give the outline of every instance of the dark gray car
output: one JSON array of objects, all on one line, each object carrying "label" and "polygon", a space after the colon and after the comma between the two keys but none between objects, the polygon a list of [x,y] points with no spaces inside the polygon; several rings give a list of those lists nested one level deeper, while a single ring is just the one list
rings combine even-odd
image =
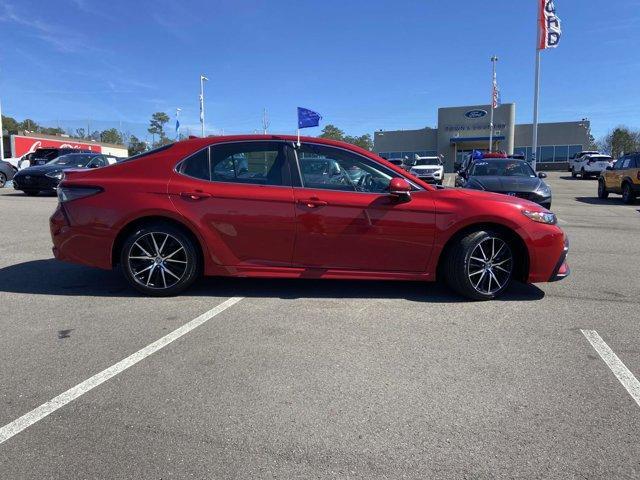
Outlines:
[{"label": "dark gray car", "polygon": [[527,162],[519,159],[509,158],[475,160],[462,180],[464,188],[469,188],[510,195],[529,200],[539,204],[547,209],[551,208],[552,196],[551,188],[541,179],[546,178],[546,174],[542,172],[536,174]]},{"label": "dark gray car", "polygon": [[11,164],[5,161],[0,161],[0,188],[3,188],[5,186],[6,182],[12,180],[14,176],[17,171]]}]

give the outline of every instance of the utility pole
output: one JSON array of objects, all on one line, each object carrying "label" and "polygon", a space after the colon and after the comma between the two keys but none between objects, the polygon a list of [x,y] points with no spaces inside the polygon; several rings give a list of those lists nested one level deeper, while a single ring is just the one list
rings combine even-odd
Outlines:
[{"label": "utility pole", "polygon": [[0,160],[1,162],[4,158],[4,143],[3,138],[4,134],[3,133],[2,114],[2,110],[1,99],[0,101]]},{"label": "utility pole", "polygon": [[263,134],[266,135],[267,133],[268,127],[270,126],[270,122],[268,116],[267,110],[265,107],[263,110],[262,127],[263,125]]},{"label": "utility pole", "polygon": [[494,120],[494,110],[497,105],[497,91],[496,68],[496,64],[498,60],[498,57],[494,55],[490,59],[492,63],[492,88],[491,99],[490,122],[489,150],[489,152],[492,152],[493,144]]},{"label": "utility pole", "polygon": [[200,77],[200,114],[201,132],[201,136],[204,137],[205,135],[205,122],[204,99],[204,81],[208,81],[208,79],[205,75],[201,74]]}]

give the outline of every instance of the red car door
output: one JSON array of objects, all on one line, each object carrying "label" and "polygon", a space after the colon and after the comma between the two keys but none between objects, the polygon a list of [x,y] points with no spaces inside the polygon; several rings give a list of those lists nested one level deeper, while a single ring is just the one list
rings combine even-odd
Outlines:
[{"label": "red car door", "polygon": [[295,234],[294,200],[284,142],[268,141],[246,141],[215,144],[191,156],[179,164],[169,184],[169,193],[177,210],[197,227],[207,244],[214,263],[223,266],[247,267],[266,266],[290,267]]},{"label": "red car door", "polygon": [[298,163],[303,185],[294,189],[297,232],[292,265],[302,267],[398,272],[424,272],[434,241],[435,226],[434,204],[430,192],[420,191],[414,192],[410,201],[401,203],[386,192],[391,178],[399,175],[374,161],[340,148],[313,144],[303,144],[297,151]]}]

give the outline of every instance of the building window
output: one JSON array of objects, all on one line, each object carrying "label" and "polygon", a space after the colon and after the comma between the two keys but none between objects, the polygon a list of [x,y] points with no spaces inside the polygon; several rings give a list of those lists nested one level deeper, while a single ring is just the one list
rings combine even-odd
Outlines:
[{"label": "building window", "polygon": [[569,146],[567,145],[564,145],[560,146],[555,146],[555,150],[554,159],[555,162],[564,162],[568,161],[568,152]]},{"label": "building window", "polygon": [[569,157],[570,157],[575,154],[580,152],[583,150],[583,146],[581,145],[569,145],[568,152]]}]

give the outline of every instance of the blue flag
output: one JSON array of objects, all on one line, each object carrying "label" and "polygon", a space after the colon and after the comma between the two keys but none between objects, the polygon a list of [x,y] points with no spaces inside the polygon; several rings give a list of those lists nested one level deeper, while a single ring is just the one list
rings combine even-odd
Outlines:
[{"label": "blue flag", "polygon": [[298,121],[298,128],[305,128],[319,126],[319,121],[323,118],[320,114],[314,111],[301,107],[297,107]]},{"label": "blue flag", "polygon": [[175,126],[176,134],[179,130],[180,124],[178,119],[176,119],[176,128]]}]

